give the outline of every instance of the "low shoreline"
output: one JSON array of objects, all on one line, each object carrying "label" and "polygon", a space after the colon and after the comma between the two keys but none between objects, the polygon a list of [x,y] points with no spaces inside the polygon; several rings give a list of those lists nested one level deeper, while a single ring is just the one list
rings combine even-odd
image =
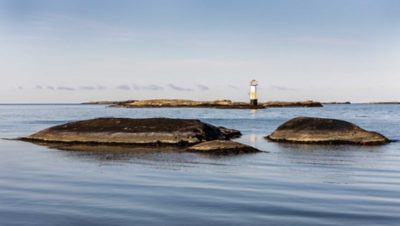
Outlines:
[{"label": "low shoreline", "polygon": [[344,102],[339,102],[333,101],[335,102],[322,102],[322,104],[337,105],[352,104],[352,103],[348,101]]},{"label": "low shoreline", "polygon": [[133,108],[207,108],[230,109],[261,109],[273,107],[275,108],[280,107],[323,107],[323,105],[319,102],[309,100],[305,101],[276,101],[262,102],[255,106],[249,104],[245,102],[237,102],[229,100],[198,101],[191,100],[177,99],[153,99],[151,100],[139,100],[117,101],[100,101],[81,103],[84,104],[92,104],[107,105],[110,107]]},{"label": "low shoreline", "polygon": [[384,104],[393,105],[400,104],[400,101],[397,102],[395,101],[391,102],[375,102],[365,103],[368,104]]}]

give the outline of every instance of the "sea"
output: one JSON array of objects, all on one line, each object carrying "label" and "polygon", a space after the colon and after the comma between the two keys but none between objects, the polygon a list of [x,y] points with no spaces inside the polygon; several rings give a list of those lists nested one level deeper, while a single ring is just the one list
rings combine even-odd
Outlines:
[{"label": "sea", "polygon": [[[400,105],[371,104],[327,105],[321,108],[271,108],[256,110],[245,110],[198,108],[111,108],[104,105],[71,105],[54,104],[50,105],[0,105],[0,138],[6,138],[0,140],[0,225],[59,225],[224,225],[381,225],[400,225],[400,141]],[[101,152],[62,150],[11,139],[28,135],[45,128],[73,121],[98,117],[124,117],[135,118],[162,117],[198,119],[211,124],[240,130],[244,135],[236,141],[251,145],[263,151],[259,153],[236,155],[212,155],[154,149],[145,151],[114,151],[115,146]],[[365,129],[379,132],[391,139],[392,143],[383,146],[323,145],[306,145],[274,143],[263,138],[285,121],[298,116],[311,116],[341,119],[355,123]]]}]

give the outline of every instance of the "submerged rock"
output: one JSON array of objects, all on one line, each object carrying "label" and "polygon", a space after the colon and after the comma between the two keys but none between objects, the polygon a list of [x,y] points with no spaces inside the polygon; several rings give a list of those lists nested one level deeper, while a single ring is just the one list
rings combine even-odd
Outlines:
[{"label": "submerged rock", "polygon": [[229,154],[250,153],[259,152],[261,151],[253,147],[236,142],[224,140],[215,140],[213,141],[209,141],[205,142],[192,146],[188,149],[189,151],[202,152],[208,153],[223,154]]},{"label": "submerged rock", "polygon": [[271,141],[282,142],[311,143],[330,144],[346,144],[369,145],[385,144],[389,142],[389,139],[378,133],[365,130],[354,124],[341,120],[320,118],[302,117],[297,117],[286,122],[280,126],[271,134],[265,137]]},{"label": "submerged rock", "polygon": [[187,119],[155,118],[141,119],[117,118],[98,118],[94,119],[73,122],[49,128],[38,132],[27,137],[21,138],[21,140],[31,141],[48,142],[79,143],[99,144],[156,145],[193,145],[204,141],[217,140],[226,140],[235,137],[240,136],[240,132],[236,130],[221,127],[221,128],[197,120]]}]

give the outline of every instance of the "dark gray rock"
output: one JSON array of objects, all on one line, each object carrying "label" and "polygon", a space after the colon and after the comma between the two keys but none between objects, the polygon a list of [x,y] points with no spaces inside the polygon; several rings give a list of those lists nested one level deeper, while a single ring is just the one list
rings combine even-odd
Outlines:
[{"label": "dark gray rock", "polygon": [[212,141],[202,142],[202,143],[192,146],[187,149],[190,151],[207,153],[220,154],[231,154],[250,153],[259,152],[261,151],[253,147],[236,142],[232,141],[222,140],[214,140]]},{"label": "dark gray rock", "polygon": [[346,144],[369,145],[385,144],[389,142],[389,139],[379,133],[367,131],[354,124],[341,120],[320,118],[302,117],[297,117],[286,122],[280,126],[271,134],[265,137],[271,141],[282,142],[309,143],[328,144]]},{"label": "dark gray rock", "polygon": [[226,140],[236,136],[241,136],[239,131],[225,128],[221,128],[199,121],[201,120],[183,119],[159,118],[138,119],[122,118],[99,118],[95,119],[74,122],[52,127],[20,139],[28,141],[51,142],[78,143],[109,144],[148,145],[191,145],[212,140]]}]

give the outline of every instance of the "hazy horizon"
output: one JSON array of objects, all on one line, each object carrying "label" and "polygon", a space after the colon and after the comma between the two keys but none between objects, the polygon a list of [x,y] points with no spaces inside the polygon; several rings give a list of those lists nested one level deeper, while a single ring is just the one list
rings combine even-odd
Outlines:
[{"label": "hazy horizon", "polygon": [[368,102],[383,101],[400,101],[400,2],[387,0],[311,1],[240,1],[234,0],[206,1],[102,1],[0,0],[0,68],[3,81],[0,85],[0,103],[76,103],[89,101],[170,98],[192,99],[196,100],[229,99],[240,101],[248,101],[249,81],[256,78],[259,82],[259,101],[279,100],[284,101],[302,100]]}]

